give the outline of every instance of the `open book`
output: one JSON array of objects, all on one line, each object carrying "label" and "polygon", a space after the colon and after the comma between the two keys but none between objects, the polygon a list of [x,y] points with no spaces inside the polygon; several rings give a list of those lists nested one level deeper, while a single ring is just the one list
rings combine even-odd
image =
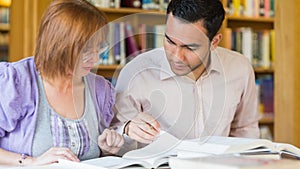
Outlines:
[{"label": "open book", "polygon": [[172,156],[176,156],[177,152],[176,153],[176,148],[180,142],[177,138],[167,133],[161,133],[161,135],[154,141],[150,144],[140,149],[130,151],[124,154],[122,157],[110,156],[99,158],[83,161],[79,163],[63,160],[58,161],[62,166],[74,169],[80,165],[80,168],[103,169],[115,169],[127,167],[132,166],[140,166],[146,168],[157,168],[163,166],[168,166],[168,159]]},{"label": "open book", "polygon": [[184,141],[177,147],[178,155],[182,157],[195,154],[202,154],[201,156],[211,155],[228,154],[254,155],[270,155],[277,154],[278,158],[285,157],[291,157],[296,159],[300,159],[300,149],[290,144],[280,143],[276,143],[269,140],[263,139],[240,138],[234,137],[208,136],[210,137],[204,137],[199,139],[189,140]]}]

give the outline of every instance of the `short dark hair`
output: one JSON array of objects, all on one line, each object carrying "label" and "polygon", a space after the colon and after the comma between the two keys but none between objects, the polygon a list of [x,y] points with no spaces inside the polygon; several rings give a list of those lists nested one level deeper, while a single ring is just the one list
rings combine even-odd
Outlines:
[{"label": "short dark hair", "polygon": [[225,11],[222,4],[219,0],[172,0],[169,4],[167,10],[167,16],[171,13],[176,17],[188,22],[193,23],[200,21],[203,21],[204,27],[207,31],[207,35],[210,40],[212,40],[219,30],[221,26],[225,16]]}]

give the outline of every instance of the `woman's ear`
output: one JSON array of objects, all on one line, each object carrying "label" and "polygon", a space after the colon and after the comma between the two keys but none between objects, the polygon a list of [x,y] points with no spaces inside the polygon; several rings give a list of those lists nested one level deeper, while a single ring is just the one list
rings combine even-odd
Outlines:
[{"label": "woman's ear", "polygon": [[212,50],[216,48],[221,41],[222,39],[222,34],[221,33],[217,33],[213,38],[211,42],[211,48]]}]

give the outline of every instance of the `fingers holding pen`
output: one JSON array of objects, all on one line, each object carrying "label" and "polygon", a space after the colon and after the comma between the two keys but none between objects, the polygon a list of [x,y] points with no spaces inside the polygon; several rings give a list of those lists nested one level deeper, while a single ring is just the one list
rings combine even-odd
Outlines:
[{"label": "fingers holding pen", "polygon": [[143,143],[150,143],[159,135],[160,131],[160,125],[157,120],[156,120],[150,115],[144,112],[141,112],[126,125],[125,130],[127,132],[125,132],[128,136],[137,141]]}]

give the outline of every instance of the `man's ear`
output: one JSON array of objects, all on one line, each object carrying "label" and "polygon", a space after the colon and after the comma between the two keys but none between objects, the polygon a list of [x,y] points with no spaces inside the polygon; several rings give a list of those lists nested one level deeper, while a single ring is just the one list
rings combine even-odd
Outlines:
[{"label": "man's ear", "polygon": [[213,38],[211,42],[211,48],[212,50],[216,48],[221,41],[222,39],[222,34],[221,33],[217,33]]}]

